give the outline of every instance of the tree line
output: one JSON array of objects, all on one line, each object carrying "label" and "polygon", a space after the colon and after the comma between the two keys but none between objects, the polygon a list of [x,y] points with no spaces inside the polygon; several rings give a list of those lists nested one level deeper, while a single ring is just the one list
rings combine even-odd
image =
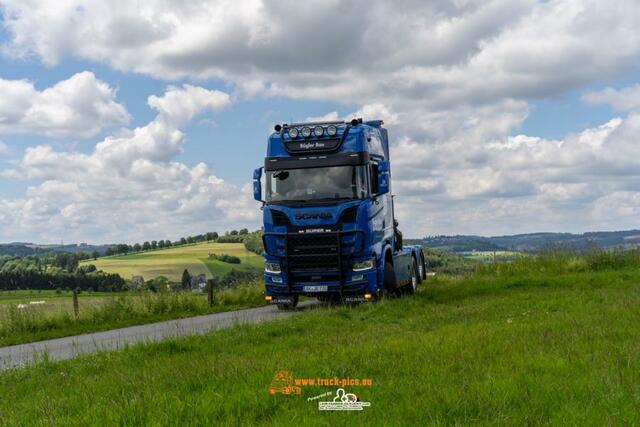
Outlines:
[{"label": "tree line", "polygon": [[5,290],[32,289],[62,289],[66,290],[75,289],[101,291],[121,291],[126,281],[118,275],[98,271],[94,265],[87,265],[79,266],[79,261],[89,258],[88,254],[81,252],[77,254],[63,253],[49,253],[24,257],[6,256],[0,256],[0,289]]},{"label": "tree line", "polygon": [[[112,247],[108,248],[104,255],[108,256],[147,251],[167,248],[210,241],[217,241],[221,243],[242,243],[245,236],[250,234],[247,228],[242,228],[244,229],[227,231],[224,235],[220,236],[217,232],[209,232],[192,236],[183,237],[175,241],[168,240],[158,240],[146,241],[141,244],[137,243],[132,245],[126,244],[118,244]],[[95,259],[100,255],[95,252],[91,256]]]}]

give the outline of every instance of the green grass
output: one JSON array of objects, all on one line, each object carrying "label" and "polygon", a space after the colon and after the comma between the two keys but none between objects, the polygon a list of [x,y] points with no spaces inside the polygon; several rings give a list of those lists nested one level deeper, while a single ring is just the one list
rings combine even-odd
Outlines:
[{"label": "green grass", "polygon": [[[44,362],[30,368],[0,374],[0,393],[11,398],[0,400],[0,422],[5,424],[116,425],[260,425],[265,424],[288,425],[472,425],[638,425],[640,421],[640,252],[628,254],[601,253],[583,257],[557,254],[478,267],[474,273],[460,278],[437,276],[412,298],[390,299],[376,304],[315,310],[263,325],[238,327],[201,336],[178,339],[57,363]],[[331,377],[372,378],[373,387],[346,387],[372,406],[361,412],[322,413],[306,398],[327,391],[335,392],[335,387],[305,387],[301,396],[268,395],[267,390],[274,374],[281,369],[289,369],[294,377]]]},{"label": "green grass", "polygon": [[20,308],[17,304],[0,304],[0,346],[11,345],[111,329],[166,320],[232,310],[263,305],[263,285],[260,281],[246,284],[216,292],[213,306],[208,307],[206,294],[189,292],[171,293],[162,292],[158,293],[147,292],[111,294],[95,297],[82,297],[85,293],[80,293],[78,318],[74,317],[71,297],[43,299],[48,303]]},{"label": "green grass", "polygon": [[[72,291],[62,291],[59,293],[53,290],[13,290],[11,291],[0,291],[0,304],[27,303],[30,301],[50,301],[54,302],[64,300],[71,300]],[[90,298],[98,298],[102,297],[109,298],[114,297],[114,293],[110,292],[104,292],[84,291],[79,294],[79,298],[83,299]]]},{"label": "green grass", "polygon": [[[222,277],[230,272],[232,268],[243,271],[261,269],[263,264],[263,258],[254,253],[246,250],[242,243],[215,243],[209,242],[160,250],[150,251],[126,255],[103,257],[93,260],[84,261],[81,265],[88,264],[93,264],[100,270],[110,273],[116,273],[126,279],[130,279],[134,276],[141,275],[146,281],[162,275],[166,277],[171,281],[180,282],[184,269],[188,269],[191,275],[205,274],[209,278],[215,276]],[[219,255],[225,254],[237,256],[241,259],[241,265],[231,264],[209,258],[210,253]]]}]

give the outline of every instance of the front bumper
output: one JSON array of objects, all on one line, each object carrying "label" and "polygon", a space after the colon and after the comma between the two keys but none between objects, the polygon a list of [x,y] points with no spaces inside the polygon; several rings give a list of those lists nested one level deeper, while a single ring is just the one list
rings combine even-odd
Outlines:
[{"label": "front bumper", "polygon": [[[312,297],[316,297],[326,295],[361,295],[367,293],[375,294],[378,288],[377,283],[377,274],[375,269],[364,272],[348,272],[344,274],[343,284],[339,280],[324,280],[324,278],[332,276],[329,274],[309,273],[304,275],[296,274],[295,276],[267,274],[264,275],[265,283],[265,295],[271,296],[286,295],[302,295]],[[283,281],[279,283],[274,282],[274,277],[278,278]]]}]

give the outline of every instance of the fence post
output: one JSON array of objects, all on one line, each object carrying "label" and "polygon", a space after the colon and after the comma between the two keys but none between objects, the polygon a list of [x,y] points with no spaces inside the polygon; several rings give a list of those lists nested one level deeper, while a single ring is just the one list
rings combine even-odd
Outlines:
[{"label": "fence post", "polygon": [[78,296],[77,289],[73,289],[72,297],[73,299],[73,305],[74,317],[78,317],[79,306],[78,301]]},{"label": "fence post", "polygon": [[214,282],[213,279],[208,279],[207,282],[207,299],[209,307],[211,307],[213,304],[213,286]]}]

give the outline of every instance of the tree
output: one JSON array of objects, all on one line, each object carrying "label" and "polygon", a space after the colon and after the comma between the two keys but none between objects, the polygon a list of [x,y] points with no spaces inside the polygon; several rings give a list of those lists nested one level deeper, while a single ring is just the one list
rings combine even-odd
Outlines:
[{"label": "tree", "polygon": [[232,235],[238,235],[238,231],[236,230],[231,230],[229,234]]},{"label": "tree", "polygon": [[155,250],[158,246],[158,242],[155,240],[154,239],[151,243],[151,248]]},{"label": "tree", "polygon": [[139,243],[135,243],[133,246],[133,248],[135,252],[139,252],[142,248],[142,247]]},{"label": "tree", "polygon": [[95,250],[94,250],[91,255],[91,258],[92,256],[93,260],[95,260],[99,257],[99,253]]},{"label": "tree", "polygon": [[183,289],[189,289],[191,285],[191,276],[186,268],[183,272],[181,281]]},{"label": "tree", "polygon": [[128,245],[126,244],[118,244],[116,250],[117,253],[124,254],[128,253],[130,249]]},{"label": "tree", "polygon": [[146,251],[146,250],[150,250],[151,248],[151,244],[147,241],[145,241],[142,246],[142,249]]},{"label": "tree", "polygon": [[217,240],[218,236],[218,233],[216,232],[207,232],[205,235],[206,240],[209,241]]},{"label": "tree", "polygon": [[160,240],[159,242],[158,240],[158,248],[164,248],[165,246],[165,242],[164,240]]},{"label": "tree", "polygon": [[187,244],[187,241],[183,236],[180,240],[180,244],[183,245]]},{"label": "tree", "polygon": [[239,235],[247,235],[249,232],[247,228],[244,228],[239,231]]}]

